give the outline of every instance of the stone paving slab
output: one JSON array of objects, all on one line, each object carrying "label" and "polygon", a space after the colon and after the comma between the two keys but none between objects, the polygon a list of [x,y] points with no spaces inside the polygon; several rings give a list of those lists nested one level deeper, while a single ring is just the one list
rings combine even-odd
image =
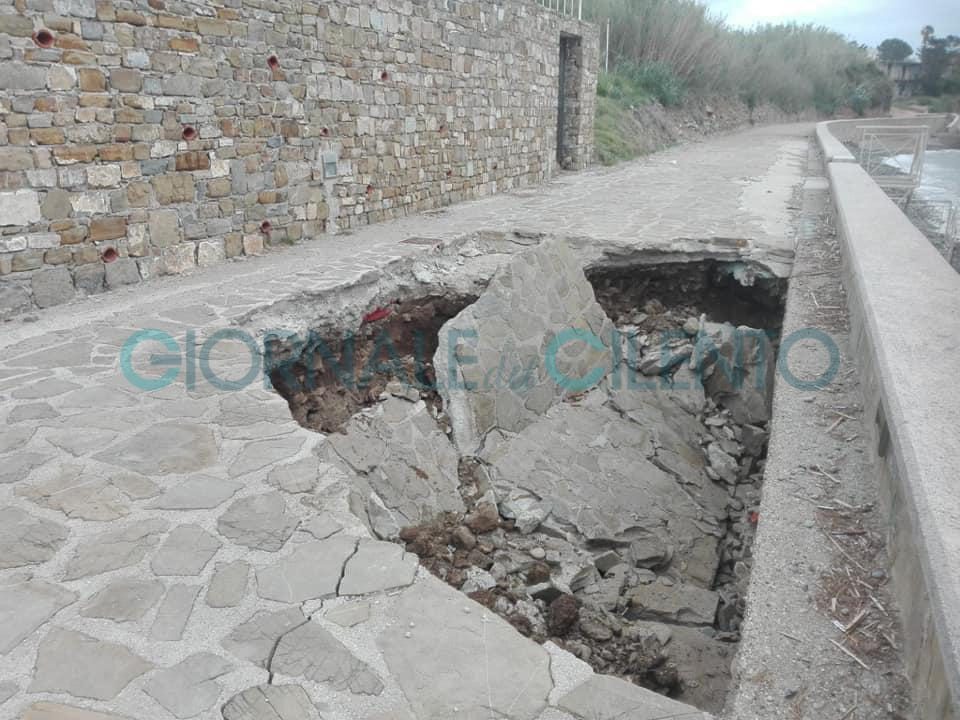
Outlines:
[{"label": "stone paving slab", "polygon": [[[327,452],[328,440],[294,423],[284,400],[257,382],[228,392],[201,382],[190,388],[183,359],[215,331],[240,327],[258,335],[278,321],[305,322],[300,311],[322,292],[362,280],[371,284],[380,269],[405,256],[429,257],[434,243],[471,233],[534,230],[580,239],[580,246],[604,242],[667,253],[732,244],[741,257],[788,264],[793,245],[775,231],[798,171],[807,125],[758,129],[667,152],[615,169],[567,175],[543,189],[494,198],[272,253],[267,257],[218,266],[196,276],[159,280],[44,311],[32,320],[6,323],[0,336],[0,504],[6,520],[0,528],[0,718],[59,720],[210,718],[251,718],[272,695],[271,679],[300,688],[277,696],[276,717],[333,719],[487,717],[543,719],[588,717],[589,688],[563,700],[549,654],[419,569],[397,546],[378,543],[350,510],[346,474],[310,470]],[[148,392],[132,386],[120,369],[121,349],[131,334],[147,328],[169,332],[178,345],[180,375],[165,388]],[[249,352],[228,342],[218,349],[218,371],[239,378],[250,364]],[[603,708],[643,706],[656,700],[630,685],[626,699]],[[318,664],[320,650],[333,659]]]}]

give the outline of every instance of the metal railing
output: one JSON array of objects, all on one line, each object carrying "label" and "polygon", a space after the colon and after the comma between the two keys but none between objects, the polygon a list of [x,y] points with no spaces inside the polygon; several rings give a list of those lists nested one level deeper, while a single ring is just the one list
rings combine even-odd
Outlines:
[{"label": "metal railing", "polygon": [[871,177],[888,193],[892,191],[904,194],[908,202],[913,192],[921,183],[925,153],[930,130],[925,126],[861,126],[860,152],[859,162]]},{"label": "metal railing", "polygon": [[554,10],[567,17],[574,17],[581,20],[583,19],[583,0],[536,0],[539,4],[547,8]]}]

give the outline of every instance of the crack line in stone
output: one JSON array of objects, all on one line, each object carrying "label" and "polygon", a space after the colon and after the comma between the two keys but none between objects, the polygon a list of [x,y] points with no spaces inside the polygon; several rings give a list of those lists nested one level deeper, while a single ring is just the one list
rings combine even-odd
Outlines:
[{"label": "crack line in stone", "polygon": [[352,552],[344,561],[336,588],[335,592],[338,597],[340,596],[340,588],[345,577],[346,569],[349,562],[358,552],[360,539],[356,537],[355,546]]},{"label": "crack line in stone", "polygon": [[305,618],[305,621],[291,628],[279,637],[271,649],[266,662],[266,667],[268,674],[267,684],[272,686],[274,679],[274,674],[272,670],[272,664],[276,653],[282,640],[289,634],[310,622],[310,618]]}]

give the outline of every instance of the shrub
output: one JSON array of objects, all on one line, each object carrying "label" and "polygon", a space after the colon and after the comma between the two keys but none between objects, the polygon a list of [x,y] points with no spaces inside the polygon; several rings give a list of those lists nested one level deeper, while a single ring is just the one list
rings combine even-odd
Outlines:
[{"label": "shrub", "polygon": [[[611,19],[610,53],[615,75],[625,75],[633,87],[667,105],[679,104],[687,93],[721,93],[742,97],[752,107],[768,101],[791,113],[812,107],[828,115],[850,101],[871,108],[887,102],[882,73],[864,49],[825,27],[798,24],[764,25],[750,31],[733,30],[696,0],[594,0],[585,6],[599,23]],[[609,80],[610,92],[630,93]]]},{"label": "shrub", "polygon": [[686,91],[684,83],[674,72],[670,66],[663,62],[645,62],[640,64],[624,63],[617,68],[617,74],[626,77],[639,96],[645,96],[655,98],[665,106],[675,106],[681,104]]}]

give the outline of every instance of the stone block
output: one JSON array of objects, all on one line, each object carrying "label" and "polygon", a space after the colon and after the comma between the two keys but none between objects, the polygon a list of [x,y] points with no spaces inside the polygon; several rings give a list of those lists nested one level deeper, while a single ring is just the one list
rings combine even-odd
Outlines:
[{"label": "stone block", "polygon": [[187,242],[172,246],[164,249],[161,253],[162,272],[166,274],[181,274],[190,270],[196,266],[195,254],[196,249],[193,243]]},{"label": "stone block", "polygon": [[65,143],[65,136],[63,130],[59,128],[37,128],[30,131],[31,140],[38,145],[59,145]]},{"label": "stone block", "polygon": [[475,454],[485,436],[494,426],[509,432],[519,432],[564,397],[579,394],[597,385],[612,368],[610,341],[614,327],[600,307],[577,259],[562,241],[549,241],[514,257],[500,268],[479,300],[441,328],[439,346],[434,358],[440,393],[450,416],[454,440],[462,454]]},{"label": "stone block", "polygon": [[27,249],[27,241],[26,236],[8,236],[4,237],[0,237],[0,253],[9,253],[21,251]]},{"label": "stone block", "polygon": [[38,193],[31,190],[20,190],[13,192],[6,192],[0,193],[0,226],[22,226],[42,221],[43,217],[41,212]]},{"label": "stone block", "polygon": [[127,225],[127,243],[128,255],[135,257],[141,257],[149,254],[148,229],[146,224]]},{"label": "stone block", "polygon": [[206,170],[210,168],[210,160],[208,152],[194,151],[176,154],[176,171],[189,171]]},{"label": "stone block", "polygon": [[224,242],[221,240],[212,240],[210,241],[202,241],[198,244],[197,251],[197,264],[202,267],[208,266],[222,262],[226,259]]},{"label": "stone block", "polygon": [[117,9],[116,12],[116,22],[128,24],[139,27],[145,26],[147,22],[146,18],[140,14],[129,10]]},{"label": "stone block", "polygon": [[82,146],[75,145],[66,147],[54,149],[53,153],[55,161],[60,165],[70,165],[80,163],[91,163],[97,156],[97,148],[94,146]]},{"label": "stone block", "polygon": [[94,242],[98,242],[126,237],[127,217],[108,217],[106,218],[97,218],[91,221],[89,232],[89,239]]},{"label": "stone block", "polygon": [[145,182],[129,183],[126,192],[128,206],[137,208],[142,207],[149,207],[151,199],[151,185]]},{"label": "stone block", "polygon": [[90,68],[79,68],[77,71],[80,89],[84,92],[99,93],[106,91],[106,78],[104,74],[98,70]]},{"label": "stone block", "polygon": [[96,188],[110,188],[117,187],[120,183],[122,175],[119,164],[107,164],[105,165],[94,165],[87,168],[87,175],[89,186]]},{"label": "stone block", "polygon": [[82,225],[72,225],[58,230],[61,240],[61,245],[69,245],[83,242],[87,238],[88,232],[88,228]]},{"label": "stone block", "polygon": [[158,210],[150,212],[148,223],[151,243],[155,247],[163,248],[179,244],[183,238],[179,223],[179,216],[177,212],[172,210]]},{"label": "stone block", "polygon": [[199,51],[200,44],[199,41],[193,38],[175,37],[169,40],[169,46],[172,51],[183,53],[195,53]]},{"label": "stone block", "polygon": [[243,251],[242,237],[238,234],[230,234],[224,239],[225,255],[228,259],[242,255]]},{"label": "stone block", "polygon": [[26,236],[27,244],[28,248],[35,249],[48,249],[60,246],[60,236],[55,233],[37,233]]},{"label": "stone block", "polygon": [[16,37],[31,37],[34,31],[33,27],[33,23],[29,18],[19,15],[0,15],[0,34],[10,35]]},{"label": "stone block", "polygon": [[103,214],[109,212],[110,205],[108,192],[89,192],[87,193],[75,193],[71,198],[71,203],[75,213],[83,213],[93,215]]},{"label": "stone block", "polygon": [[141,279],[135,260],[129,258],[120,258],[111,263],[105,264],[105,281],[108,289],[114,289],[121,286],[139,283]]},{"label": "stone block", "polygon": [[103,263],[99,262],[93,262],[77,266],[74,270],[74,277],[76,288],[86,295],[98,294],[104,291],[105,273],[105,267]]},{"label": "stone block", "polygon": [[162,89],[164,95],[196,97],[201,95],[202,91],[202,78],[184,74],[177,74],[163,80]]},{"label": "stone block", "polygon": [[58,267],[40,270],[31,276],[31,285],[35,302],[41,309],[61,304],[68,301],[74,297],[75,293],[72,277],[66,267]]},{"label": "stone block", "polygon": [[219,178],[207,182],[206,193],[208,197],[215,198],[225,197],[230,195],[232,186],[231,182],[229,178]]},{"label": "stone block", "polygon": [[6,147],[0,147],[0,171],[14,172],[32,169],[34,166],[34,160],[32,152],[26,148]]},{"label": "stone block", "polygon": [[79,264],[96,263],[100,262],[100,253],[95,245],[85,245],[74,249],[74,263]]},{"label": "stone block", "polygon": [[43,262],[47,265],[62,265],[70,263],[73,258],[73,253],[71,247],[58,247],[49,250],[44,253]]},{"label": "stone block", "polygon": [[0,320],[5,320],[27,311],[33,306],[28,292],[21,285],[5,280],[0,282]]},{"label": "stone block", "polygon": [[264,248],[263,237],[259,235],[245,235],[242,241],[244,255],[255,256],[262,255],[264,252]]},{"label": "stone block", "polygon": [[56,65],[49,68],[47,81],[49,89],[54,90],[67,90],[76,86],[77,82],[77,74],[75,69],[71,67],[63,65]]},{"label": "stone block", "polygon": [[164,205],[187,202],[194,202],[196,198],[196,191],[193,177],[188,174],[168,174],[153,177],[151,180],[158,203]]},{"label": "stone block", "polygon": [[41,205],[41,211],[44,217],[50,220],[61,220],[69,217],[72,211],[69,192],[59,189],[51,189],[46,195]]},{"label": "stone block", "polygon": [[47,71],[45,67],[37,65],[29,65],[19,62],[5,62],[0,65],[0,90],[19,91],[39,90],[46,89],[47,77]]}]

